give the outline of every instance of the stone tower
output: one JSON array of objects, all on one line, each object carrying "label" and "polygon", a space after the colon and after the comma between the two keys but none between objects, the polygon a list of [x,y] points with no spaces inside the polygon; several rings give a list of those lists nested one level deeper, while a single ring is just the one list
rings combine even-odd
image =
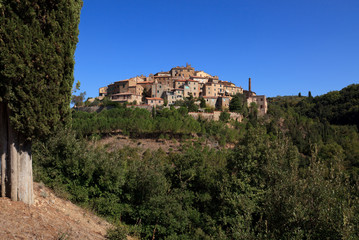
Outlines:
[{"label": "stone tower", "polygon": [[249,78],[249,87],[248,90],[250,94],[251,92],[251,78]]}]

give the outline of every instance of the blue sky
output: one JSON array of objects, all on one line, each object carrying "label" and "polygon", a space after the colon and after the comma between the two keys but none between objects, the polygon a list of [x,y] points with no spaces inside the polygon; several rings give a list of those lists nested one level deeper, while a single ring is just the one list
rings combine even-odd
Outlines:
[{"label": "blue sky", "polygon": [[359,0],[180,0],[104,0],[100,1],[85,0],[81,15],[79,42],[75,55],[75,81],[81,81],[81,91],[86,91],[88,97],[98,96],[98,88],[117,81],[140,75],[170,70],[173,66],[181,66],[189,63],[198,70],[203,70],[213,75],[218,75],[221,80],[230,81],[248,90],[248,78],[252,77],[252,88],[255,92],[269,96],[286,95],[296,95],[300,92],[306,96],[309,90],[314,95],[320,95],[333,90],[339,90],[352,83],[359,83]]}]

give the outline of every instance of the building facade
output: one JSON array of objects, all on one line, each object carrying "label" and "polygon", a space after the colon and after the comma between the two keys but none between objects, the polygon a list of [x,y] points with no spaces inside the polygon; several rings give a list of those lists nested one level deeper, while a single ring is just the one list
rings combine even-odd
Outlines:
[{"label": "building facade", "polygon": [[182,100],[191,96],[197,99],[204,98],[207,105],[219,109],[227,109],[232,96],[238,94],[243,94],[246,96],[248,107],[254,102],[257,105],[259,114],[264,115],[267,111],[267,101],[264,95],[257,96],[251,89],[251,79],[249,79],[249,87],[247,91],[240,87],[231,82],[220,80],[218,76],[213,76],[203,71],[197,71],[190,65],[188,64],[184,67],[177,66],[166,72],[162,71],[155,74],[149,74],[147,77],[143,75],[128,79],[115,82],[99,89],[99,97],[109,96],[113,101],[128,102],[132,102],[136,101],[138,104],[145,103],[151,105],[159,105],[164,104],[165,99],[169,105],[176,104],[177,101]]}]

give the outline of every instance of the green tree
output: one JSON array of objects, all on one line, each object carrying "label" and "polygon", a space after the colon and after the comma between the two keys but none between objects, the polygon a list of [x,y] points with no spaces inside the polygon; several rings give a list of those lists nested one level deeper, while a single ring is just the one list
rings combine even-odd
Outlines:
[{"label": "green tree", "polygon": [[221,112],[219,119],[219,120],[224,122],[228,122],[229,118],[230,120],[230,114],[228,112],[222,111],[224,112]]},{"label": "green tree", "polygon": [[82,92],[77,95],[75,95],[76,92],[80,90],[81,83],[79,82],[81,81],[77,81],[77,82],[74,89],[72,90],[71,103],[75,105],[74,107],[80,107],[84,105],[85,95],[86,97],[86,92]]},{"label": "green tree", "polygon": [[195,100],[192,94],[190,92],[189,97],[186,97],[184,101],[184,105],[187,107],[189,112],[197,112],[198,110],[198,105],[195,104]]},{"label": "green tree", "polygon": [[200,99],[200,107],[202,108],[206,108],[206,102],[204,98],[202,96]]},{"label": "green tree", "polygon": [[82,0],[44,0],[34,1],[26,0],[22,1],[2,0],[0,6],[0,117],[0,143],[1,147],[0,152],[2,168],[1,189],[1,195],[10,197],[14,201],[19,200],[29,204],[33,204],[32,181],[31,139],[47,135],[70,119],[70,111],[71,89],[74,79],[73,75],[74,65],[74,54],[78,38],[78,28]]},{"label": "green tree", "polygon": [[246,99],[244,94],[235,94],[237,95],[233,96],[229,104],[229,110],[232,112],[238,112],[246,116],[247,116],[248,112],[248,108]]},{"label": "green tree", "polygon": [[80,107],[84,105],[84,101],[86,94],[86,92],[83,92],[78,95],[72,95],[71,99],[71,103],[75,105],[75,107]]}]

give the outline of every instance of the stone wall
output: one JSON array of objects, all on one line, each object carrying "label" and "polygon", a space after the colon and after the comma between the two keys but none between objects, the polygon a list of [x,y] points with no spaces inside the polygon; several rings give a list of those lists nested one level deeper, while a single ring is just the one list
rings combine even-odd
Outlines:
[{"label": "stone wall", "polygon": [[[203,119],[210,120],[219,121],[219,116],[220,118],[221,111],[215,111],[212,113],[194,112],[190,112],[187,114],[191,116],[196,119],[197,119],[200,117]],[[236,120],[240,122],[243,120],[243,116],[241,114],[232,112],[228,112],[230,113],[230,119]]]}]

